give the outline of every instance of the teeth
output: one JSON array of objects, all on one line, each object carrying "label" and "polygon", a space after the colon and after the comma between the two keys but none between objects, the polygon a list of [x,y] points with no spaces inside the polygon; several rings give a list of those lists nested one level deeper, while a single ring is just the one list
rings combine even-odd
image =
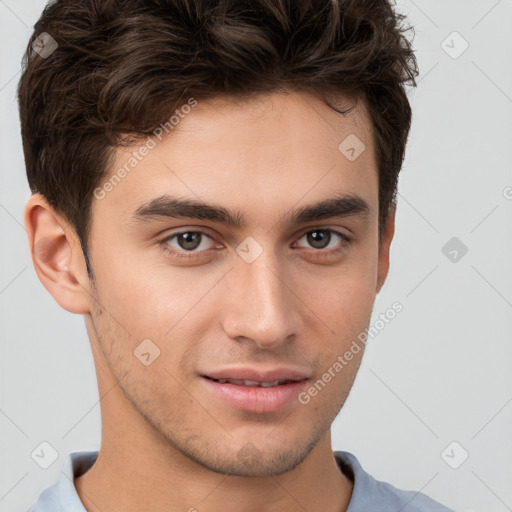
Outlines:
[{"label": "teeth", "polygon": [[234,384],[239,385],[243,385],[244,383],[244,381],[243,380],[229,379],[219,379],[218,382],[223,384],[226,383]]},{"label": "teeth", "polygon": [[254,387],[272,387],[284,384],[288,382],[287,380],[276,380],[272,382],[261,382],[248,380],[226,379],[219,379],[216,381],[222,384],[228,383],[236,385],[240,385]]},{"label": "teeth", "polygon": [[271,387],[276,386],[285,381],[281,381],[277,380],[273,382],[262,382],[261,385],[263,387]]}]

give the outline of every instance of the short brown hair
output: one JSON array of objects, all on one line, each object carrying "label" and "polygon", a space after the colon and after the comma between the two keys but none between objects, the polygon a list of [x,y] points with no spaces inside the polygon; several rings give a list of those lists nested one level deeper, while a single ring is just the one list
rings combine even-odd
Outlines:
[{"label": "short brown hair", "polygon": [[[24,67],[18,92],[22,136],[28,181],[32,192],[40,192],[73,226],[81,242],[88,268],[87,243],[93,192],[106,174],[113,151],[126,134],[149,135],[190,97],[205,99],[221,94],[242,96],[285,89],[353,93],[364,97],[372,121],[379,175],[379,228],[385,222],[391,203],[395,202],[398,177],[403,161],[412,115],[404,84],[416,85],[417,63],[402,22],[405,16],[396,12],[388,0],[55,0],[48,5],[37,22],[23,61]],[[59,45],[49,56],[35,51],[33,46],[42,35],[50,37]]]}]

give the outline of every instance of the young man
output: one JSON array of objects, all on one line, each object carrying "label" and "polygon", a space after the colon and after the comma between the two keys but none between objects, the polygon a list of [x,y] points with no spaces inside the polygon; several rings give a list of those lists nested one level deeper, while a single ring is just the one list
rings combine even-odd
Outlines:
[{"label": "young man", "polygon": [[63,309],[84,316],[96,366],[102,414],[102,440],[100,452],[71,452],[58,482],[43,492],[31,512],[298,511],[449,511],[422,493],[400,490],[367,474],[352,453],[331,451],[330,426],[350,393],[364,350],[353,345],[369,325],[375,297],[385,281],[394,229],[395,193],[412,115],[403,84],[415,81],[416,63],[400,19],[386,0],[357,1],[259,0],[248,2],[222,0],[56,0],[45,9],[31,39],[18,92],[28,180],[33,193],[26,206],[25,219],[35,269],[43,284]]}]

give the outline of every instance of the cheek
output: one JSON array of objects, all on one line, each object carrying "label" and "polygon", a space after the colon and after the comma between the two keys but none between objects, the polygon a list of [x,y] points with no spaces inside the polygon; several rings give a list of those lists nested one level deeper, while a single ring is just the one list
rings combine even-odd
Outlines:
[{"label": "cheek", "polygon": [[97,274],[99,283],[101,283],[102,296],[106,297],[112,308],[131,328],[139,336],[147,337],[151,334],[157,337],[163,337],[175,326],[185,325],[188,315],[197,307],[219,279],[218,272],[203,270],[198,267],[176,267],[161,261],[154,262],[148,257],[140,259],[135,257],[121,259],[114,264],[106,262]]},{"label": "cheek", "polygon": [[[216,310],[217,306],[211,292],[219,278],[218,273],[193,272],[189,269],[166,266],[147,265],[138,272],[122,272],[121,267],[112,270],[111,274],[102,281],[102,301],[109,304],[112,315],[124,328],[117,329],[113,342],[116,354],[115,359],[122,362],[126,369],[130,368],[135,379],[145,382],[146,389],[152,389],[165,400],[175,392],[179,393],[181,389],[171,375],[186,387],[193,376],[198,356],[198,350],[204,340],[211,337],[210,333],[217,318]],[[148,353],[157,355],[150,367],[145,367],[134,357],[134,353]]]},{"label": "cheek", "polygon": [[325,271],[308,274],[303,272],[296,276],[296,292],[307,307],[305,311],[312,315],[311,322],[317,316],[316,323],[322,321],[328,337],[333,337],[339,340],[358,334],[362,329],[366,328],[370,319],[375,298],[377,267],[376,260],[361,253],[361,257],[348,264]]}]

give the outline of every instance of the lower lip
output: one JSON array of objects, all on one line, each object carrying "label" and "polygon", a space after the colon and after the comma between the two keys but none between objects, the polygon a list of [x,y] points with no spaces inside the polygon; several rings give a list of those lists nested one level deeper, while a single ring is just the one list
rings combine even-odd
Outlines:
[{"label": "lower lip", "polygon": [[306,380],[297,381],[286,384],[270,387],[262,387],[238,385],[227,383],[221,383],[205,377],[203,379],[211,392],[218,396],[235,408],[249,412],[260,413],[266,413],[278,411],[296,400],[298,404],[297,397],[306,384]]}]

